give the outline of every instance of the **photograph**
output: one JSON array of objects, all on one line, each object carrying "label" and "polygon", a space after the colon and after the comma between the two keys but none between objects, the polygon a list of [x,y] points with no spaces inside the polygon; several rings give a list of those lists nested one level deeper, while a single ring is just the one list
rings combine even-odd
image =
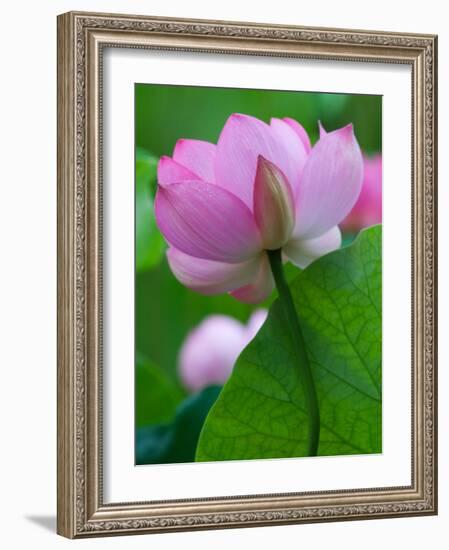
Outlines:
[{"label": "photograph", "polygon": [[449,401],[443,394],[449,383],[448,300],[449,257],[443,236],[448,233],[449,171],[443,152],[449,148],[449,101],[449,70],[449,33],[445,2],[333,2],[151,1],[70,0],[19,2],[2,4],[2,117],[2,237],[2,396],[2,548],[41,550],[148,550],[383,550],[398,545],[405,550],[441,550],[449,536]]},{"label": "photograph", "polygon": [[135,178],[135,464],[140,465],[373,454],[382,453],[382,95],[372,95],[134,83]]},{"label": "photograph", "polygon": [[449,401],[443,394],[449,386],[449,286],[449,253],[443,237],[449,233],[449,169],[443,152],[449,149],[449,101],[449,70],[449,24],[445,2],[329,2],[260,2],[60,0],[32,2],[2,4],[2,163],[2,297],[2,450],[3,549],[35,550],[148,550],[388,550],[441,550],[449,534]]},{"label": "photograph", "polygon": [[57,531],[70,538],[436,515],[438,508],[437,479],[437,35],[424,33],[259,23],[89,12],[68,12],[58,16],[58,238]]}]

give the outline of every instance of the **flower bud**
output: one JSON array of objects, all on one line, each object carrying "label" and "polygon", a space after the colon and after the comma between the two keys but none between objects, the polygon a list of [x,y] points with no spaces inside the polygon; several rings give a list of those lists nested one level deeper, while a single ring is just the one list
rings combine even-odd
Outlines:
[{"label": "flower bud", "polygon": [[295,212],[293,192],[287,179],[280,169],[263,157],[259,155],[257,165],[254,188],[254,216],[262,238],[263,247],[267,250],[275,250],[281,248],[288,240],[293,230],[295,222]]}]

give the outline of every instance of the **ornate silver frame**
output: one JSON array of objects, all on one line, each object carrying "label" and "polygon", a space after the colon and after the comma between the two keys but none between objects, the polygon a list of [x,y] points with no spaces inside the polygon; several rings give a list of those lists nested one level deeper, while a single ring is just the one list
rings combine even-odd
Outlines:
[{"label": "ornate silver frame", "polygon": [[[215,528],[223,528],[433,514],[437,514],[437,354],[437,193],[436,189],[437,119],[437,36],[298,27],[71,12],[58,17],[58,528],[58,533],[71,538],[92,536]],[[409,64],[412,69],[413,178],[412,223],[412,325],[412,481],[411,486],[295,494],[231,497],[140,503],[104,504],[102,494],[102,385],[102,281],[101,76],[102,49],[107,46],[239,54]]]}]

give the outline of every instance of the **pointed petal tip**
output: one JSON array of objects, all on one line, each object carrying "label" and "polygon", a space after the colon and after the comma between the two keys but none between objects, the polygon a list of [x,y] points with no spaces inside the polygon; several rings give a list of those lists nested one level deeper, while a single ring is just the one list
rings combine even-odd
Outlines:
[{"label": "pointed petal tip", "polygon": [[249,117],[251,116],[240,113],[233,113],[229,116],[228,120],[234,120],[238,121],[245,120],[253,117]]},{"label": "pointed petal tip", "polygon": [[175,160],[175,157],[179,157],[180,151],[184,149],[185,147],[191,140],[187,138],[180,138],[176,141],[173,152],[173,157]]},{"label": "pointed petal tip", "polygon": [[263,155],[259,154],[257,157],[256,175],[255,178],[262,175],[263,171],[268,171],[274,174],[277,174],[282,181],[282,183],[288,187],[289,194],[293,197],[293,193],[289,182],[283,171],[274,163],[269,160]]},{"label": "pointed petal tip", "polygon": [[202,140],[187,138],[181,138],[176,143],[173,154],[173,160],[181,165],[190,172],[194,179],[199,179],[213,184],[215,180],[214,173],[214,165],[216,153],[216,144]]},{"label": "pointed petal tip", "polygon": [[319,136],[320,138],[324,137],[328,133],[325,129],[320,120],[318,120]]},{"label": "pointed petal tip", "polygon": [[[260,153],[257,157],[256,173],[255,178],[255,188],[258,187],[257,182],[261,183],[261,178],[265,178],[273,176],[279,180],[281,180],[282,186],[287,186],[288,188],[289,195],[293,196],[289,183],[284,173],[277,166],[277,165],[270,161]],[[255,193],[253,199],[253,201],[255,197]]]},{"label": "pointed petal tip", "polygon": [[322,138],[327,135],[338,135],[349,140],[353,138],[355,134],[354,133],[354,128],[353,123],[349,123],[346,125],[333,131],[329,132],[326,131],[320,120],[318,123],[320,138]]},{"label": "pointed petal tip", "polygon": [[348,124],[342,128],[342,132],[346,133],[347,134],[353,134],[354,132],[354,130],[353,123],[350,123]]},{"label": "pointed petal tip", "polygon": [[258,153],[257,160],[255,182],[260,182],[260,178],[264,176],[264,174],[268,175],[268,173],[276,176],[281,179],[283,184],[288,186],[290,191],[290,187],[287,179],[284,173],[274,163],[270,161],[262,155]]},{"label": "pointed petal tip", "polygon": [[172,161],[171,157],[170,157],[167,155],[162,155],[159,159],[157,168],[159,170],[165,166],[168,162]]},{"label": "pointed petal tip", "polygon": [[354,138],[355,137],[353,123],[350,123],[345,126],[335,131],[335,132],[340,134],[344,139],[350,140]]},{"label": "pointed petal tip", "polygon": [[179,138],[176,142],[174,148],[174,152],[181,147],[182,147],[186,140],[183,138]]},{"label": "pointed petal tip", "polygon": [[232,113],[228,118],[225,124],[225,125],[229,123],[230,122],[243,123],[247,123],[249,122],[261,125],[269,126],[262,120],[258,119],[258,118],[251,115],[235,112],[237,113]]},{"label": "pointed petal tip", "polygon": [[176,142],[173,151],[173,159],[178,158],[181,150],[184,148],[187,140],[184,138],[179,138]]},{"label": "pointed petal tip", "polygon": [[265,166],[271,167],[275,165],[263,156],[264,155],[258,154],[257,159],[257,170]]}]

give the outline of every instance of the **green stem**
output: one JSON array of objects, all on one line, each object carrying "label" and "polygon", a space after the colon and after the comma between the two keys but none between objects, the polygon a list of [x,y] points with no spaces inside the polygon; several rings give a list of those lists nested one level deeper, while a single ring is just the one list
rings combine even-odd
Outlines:
[{"label": "green stem", "polygon": [[282,262],[281,249],[277,250],[268,250],[267,252],[271,268],[279,295],[279,299],[284,313],[285,324],[290,335],[298,362],[298,368],[300,379],[304,388],[309,421],[308,442],[308,456],[317,456],[320,432],[320,418],[319,407],[315,385],[310,364],[307,356],[304,339],[299,321],[290,290],[285,278]]}]

